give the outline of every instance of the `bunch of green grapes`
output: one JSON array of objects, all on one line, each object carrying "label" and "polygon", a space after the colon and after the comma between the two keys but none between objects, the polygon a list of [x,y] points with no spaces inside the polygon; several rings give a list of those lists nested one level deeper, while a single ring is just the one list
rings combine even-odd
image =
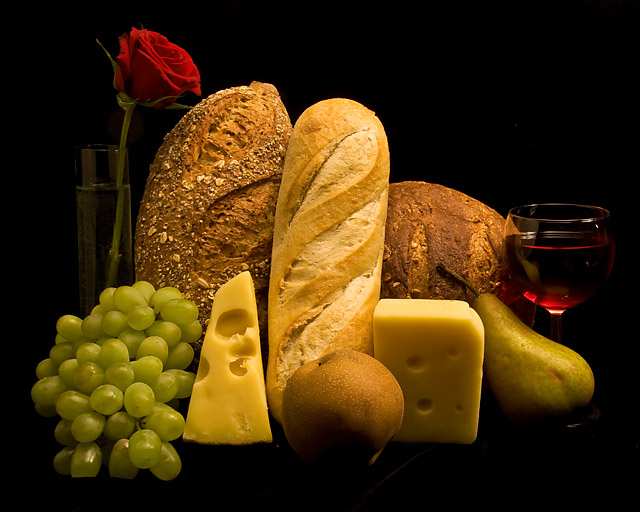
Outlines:
[{"label": "bunch of green grapes", "polygon": [[193,343],[202,335],[203,329],[198,320],[198,307],[176,288],[168,286],[156,289],[147,281],[137,281],[131,285],[107,288],[101,293],[98,305],[84,318],[68,314],[59,318],[56,324],[57,335],[48,357],[37,364],[36,373],[37,380],[30,391],[37,413],[47,417],[60,417],[53,434],[62,447],[53,459],[53,466],[58,473],[75,477],[96,477],[102,466],[107,466],[110,476],[120,478],[134,478],[140,469],[147,469],[161,480],[171,480],[180,473],[182,462],[172,442],[182,435],[186,421],[178,408],[179,400],[190,396],[196,375],[188,369],[194,357]]}]

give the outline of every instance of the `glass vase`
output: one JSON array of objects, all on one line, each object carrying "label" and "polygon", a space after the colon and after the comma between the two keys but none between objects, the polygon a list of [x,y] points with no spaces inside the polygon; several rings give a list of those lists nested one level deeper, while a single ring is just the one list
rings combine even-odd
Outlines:
[{"label": "glass vase", "polygon": [[126,149],[122,162],[119,158],[120,148],[114,145],[90,145],[76,148],[76,187],[80,313],[87,316],[98,302],[101,292],[108,287],[133,284],[133,275],[131,204],[128,158]]}]

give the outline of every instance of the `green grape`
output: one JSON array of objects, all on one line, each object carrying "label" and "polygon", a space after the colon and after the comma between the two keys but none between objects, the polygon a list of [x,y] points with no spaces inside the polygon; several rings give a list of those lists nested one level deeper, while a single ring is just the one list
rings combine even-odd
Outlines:
[{"label": "green grape", "polygon": [[73,379],[73,375],[79,364],[76,358],[71,358],[61,362],[58,368],[58,374],[66,386],[70,388],[74,387]]},{"label": "green grape", "polygon": [[128,328],[121,332],[117,337],[126,344],[130,355],[135,355],[140,344],[148,335],[144,331]]},{"label": "green grape", "polygon": [[56,409],[55,411],[55,406],[51,405],[34,404],[34,408],[37,413],[41,416],[50,418],[56,416],[57,414]]},{"label": "green grape", "polygon": [[31,397],[34,403],[39,406],[55,406],[58,396],[69,389],[58,375],[54,375],[45,377],[36,381],[31,389]]},{"label": "green grape", "polygon": [[133,464],[129,455],[129,445],[130,441],[127,438],[123,438],[116,441],[111,450],[108,467],[110,476],[115,478],[134,479],[140,469]]},{"label": "green grape", "polygon": [[182,333],[180,327],[175,323],[164,320],[156,320],[151,326],[146,329],[146,336],[158,336],[164,339],[168,347],[173,347],[182,339]]},{"label": "green grape", "polygon": [[163,442],[159,461],[154,465],[149,468],[152,474],[161,480],[166,481],[172,480],[178,476],[182,468],[181,460],[178,453],[173,445],[168,442]]},{"label": "green grape", "polygon": [[101,306],[103,314],[108,311],[116,309],[113,297],[114,293],[116,289],[115,287],[108,287],[102,291],[99,297],[99,305]]},{"label": "green grape", "polygon": [[77,347],[75,356],[79,364],[82,364],[88,362],[92,362],[97,363],[101,347],[100,345],[94,342],[85,342]]},{"label": "green grape", "polygon": [[40,379],[58,374],[58,366],[50,357],[40,361],[36,367],[35,373],[37,378]]},{"label": "green grape", "polygon": [[150,416],[158,412],[175,410],[178,410],[173,407],[167,403],[159,402],[157,400],[149,414],[146,416]]},{"label": "green grape", "polygon": [[81,325],[83,334],[88,338],[94,340],[104,336],[104,332],[101,325],[104,315],[94,312],[92,312],[82,320],[82,325]]},{"label": "green grape", "polygon": [[198,308],[194,302],[188,299],[181,298],[179,299],[172,299],[165,302],[160,309],[160,315],[162,319],[178,324],[188,324],[192,322],[197,321],[199,312],[198,313]]},{"label": "green grape", "polygon": [[130,365],[133,369],[136,381],[143,382],[149,385],[154,383],[163,370],[163,362],[157,357],[149,354],[148,356],[144,356],[139,359],[131,361]]},{"label": "green grape", "polygon": [[70,445],[64,447],[57,452],[53,459],[53,468],[58,474],[67,476],[71,474],[71,461],[75,446]]},{"label": "green grape", "polygon": [[198,320],[198,308],[194,302],[185,298],[178,288],[168,286],[157,289],[148,281],[137,281],[133,285],[105,288],[100,295],[99,302],[87,316],[63,315],[56,321],[56,338],[47,358],[39,362],[35,372],[38,379],[30,391],[36,410],[44,416],[60,416],[54,431],[55,440],[64,447],[54,456],[54,468],[58,473],[75,477],[96,477],[102,464],[107,466],[112,477],[133,479],[141,468],[149,468],[158,479],[171,480],[181,471],[181,460],[170,442],[180,437],[184,431],[185,419],[177,409],[179,399],[190,397],[196,374],[185,370],[195,358],[192,344],[201,338],[204,329]]},{"label": "green grape", "polygon": [[107,312],[103,316],[101,327],[105,334],[112,337],[116,337],[123,331],[129,327],[126,313],[116,309]]},{"label": "green grape", "polygon": [[73,382],[75,387],[80,391],[84,393],[89,394],[100,385],[104,383],[105,376],[104,375],[104,371],[99,364],[92,362],[87,362],[79,364],[73,375]]},{"label": "green grape", "polygon": [[100,447],[102,455],[102,465],[108,468],[109,463],[112,451],[116,441],[110,440],[102,437],[96,441]]},{"label": "green grape", "polygon": [[135,381],[135,374],[130,362],[117,362],[110,365],[105,371],[105,383],[115,385],[122,393],[131,384]]},{"label": "green grape", "polygon": [[59,366],[62,361],[75,357],[76,350],[72,342],[67,341],[56,344],[52,346],[49,353],[49,357],[56,366]]},{"label": "green grape", "polygon": [[102,343],[100,353],[99,352],[97,363],[105,370],[114,363],[121,362],[126,363],[130,361],[130,354],[127,345],[121,340],[117,338],[109,338]]},{"label": "green grape", "polygon": [[103,343],[108,340],[113,338],[115,337],[110,335],[106,334],[100,338],[96,340],[94,340],[96,344],[102,347]]},{"label": "green grape", "polygon": [[156,320],[156,313],[149,305],[138,305],[127,312],[127,321],[130,328],[137,330],[144,330],[151,326]]},{"label": "green grape", "polygon": [[105,438],[115,441],[125,438],[129,438],[133,433],[136,426],[136,422],[135,418],[125,411],[119,411],[107,417],[106,420],[103,432]]},{"label": "green grape", "polygon": [[110,384],[103,384],[93,390],[90,396],[90,404],[95,411],[107,416],[113,414],[121,409],[124,403],[124,396],[122,391],[114,385]]},{"label": "green grape", "polygon": [[149,300],[149,304],[153,307],[157,314],[159,314],[162,307],[167,301],[174,299],[179,299],[183,297],[183,296],[179,289],[170,286],[166,286],[156,290]]},{"label": "green grape", "polygon": [[93,307],[91,311],[88,313],[91,315],[96,315],[103,316],[106,312],[110,310],[109,308],[102,304],[97,304],[97,305]]},{"label": "green grape", "polygon": [[179,342],[177,345],[169,349],[168,355],[164,365],[166,369],[176,369],[185,370],[190,365],[194,358],[195,353],[192,345],[185,342]]},{"label": "green grape", "polygon": [[71,429],[71,433],[76,440],[81,443],[87,443],[97,440],[103,432],[106,420],[104,415],[96,411],[92,411],[79,414],[72,420]]},{"label": "green grape", "polygon": [[147,300],[141,291],[131,286],[124,285],[116,288],[113,294],[113,300],[116,308],[122,312],[127,313],[137,306],[147,306]]},{"label": "green grape", "polygon": [[169,349],[165,339],[159,336],[148,336],[140,344],[136,353],[136,360],[146,356],[154,356],[161,360],[163,364],[167,360]]},{"label": "green grape", "polygon": [[179,399],[184,398],[191,396],[191,394],[195,380],[195,373],[189,371],[176,369],[168,369],[166,373],[172,373],[177,376],[178,382],[178,391],[175,397]]},{"label": "green grape", "polygon": [[126,411],[135,418],[147,416],[152,409],[155,402],[155,397],[152,388],[147,384],[143,382],[134,382],[124,391],[124,406]]},{"label": "green grape", "polygon": [[90,412],[94,409],[91,406],[89,396],[77,390],[67,390],[60,394],[55,403],[56,411],[61,418],[72,420],[78,415],[86,412]]},{"label": "green grape", "polygon": [[173,374],[162,372],[151,385],[154,392],[154,395],[157,402],[166,403],[174,398],[178,391],[178,378]]},{"label": "green grape", "polygon": [[75,348],[79,347],[82,344],[86,342],[92,342],[96,341],[94,339],[84,335],[81,336],[81,337],[77,339],[72,342]]},{"label": "green grape", "polygon": [[156,291],[154,286],[150,282],[142,280],[140,280],[133,283],[132,287],[142,293],[146,300],[148,304],[151,298],[151,297]]},{"label": "green grape", "polygon": [[193,343],[199,340],[203,333],[203,328],[201,323],[197,320],[188,324],[183,324],[179,325],[180,330],[182,335],[180,341],[188,343]]},{"label": "green grape", "polygon": [[102,462],[102,453],[99,445],[95,442],[89,442],[87,443],[80,443],[76,445],[71,456],[70,467],[70,473],[71,477],[95,477],[99,472]]},{"label": "green grape", "polygon": [[152,429],[140,429],[133,433],[129,439],[129,456],[133,464],[137,467],[143,469],[149,468],[158,463],[161,457],[162,449],[162,442],[159,436]]},{"label": "green grape", "polygon": [[59,444],[67,446],[75,444],[77,441],[73,436],[71,429],[72,421],[64,418],[60,418],[55,427],[54,432],[54,437]]},{"label": "green grape", "polygon": [[65,340],[71,342],[75,341],[83,335],[81,326],[82,322],[82,319],[74,315],[67,314],[60,317],[56,323],[56,332]]},{"label": "green grape", "polygon": [[144,427],[152,430],[157,433],[162,441],[172,441],[178,438],[183,434],[185,426],[185,420],[182,414],[178,411],[170,407],[163,410],[156,410],[146,417],[144,419],[142,423]]}]

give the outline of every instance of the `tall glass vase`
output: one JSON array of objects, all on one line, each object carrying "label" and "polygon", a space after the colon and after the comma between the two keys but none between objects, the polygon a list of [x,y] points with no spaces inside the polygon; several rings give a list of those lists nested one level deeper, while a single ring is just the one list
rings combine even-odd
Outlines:
[{"label": "tall glass vase", "polygon": [[100,294],[106,287],[132,284],[133,275],[131,201],[128,162],[128,156],[125,149],[124,162],[119,186],[118,181],[119,147],[114,145],[91,145],[76,148],[76,191],[77,213],[80,314],[87,315],[98,303]]}]

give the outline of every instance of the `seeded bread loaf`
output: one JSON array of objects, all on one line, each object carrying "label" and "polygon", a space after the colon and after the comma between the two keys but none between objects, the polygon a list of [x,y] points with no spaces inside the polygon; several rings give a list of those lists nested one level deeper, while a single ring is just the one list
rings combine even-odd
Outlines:
[{"label": "seeded bread loaf", "polygon": [[141,203],[135,231],[135,263],[136,279],[149,281],[157,287],[167,285],[177,287],[200,308],[200,322],[206,325],[210,316],[214,294],[219,287],[241,271],[249,270],[254,280],[262,332],[266,344],[266,306],[275,208],[285,154],[292,127],[288,114],[275,87],[254,81],[251,85],[229,88],[211,95],[187,112],[165,138],[152,163]]},{"label": "seeded bread loaf", "polygon": [[472,301],[475,297],[468,288],[437,268],[439,263],[455,271],[466,279],[480,293],[490,292],[496,294],[530,324],[535,309],[528,301],[520,299],[520,295],[508,287],[502,253],[502,242],[505,219],[491,207],[459,191],[442,185],[419,181],[406,181],[390,184],[382,279],[381,298],[422,298]]},{"label": "seeded bread loaf", "polygon": [[344,99],[330,99],[316,103],[303,112],[294,126],[285,161],[275,220],[269,301],[269,351],[266,381],[270,412],[280,423],[282,394],[289,376],[303,364],[340,348],[349,348],[372,354],[372,315],[380,294],[380,280],[389,180],[389,150],[384,128],[374,113],[355,101]]}]

